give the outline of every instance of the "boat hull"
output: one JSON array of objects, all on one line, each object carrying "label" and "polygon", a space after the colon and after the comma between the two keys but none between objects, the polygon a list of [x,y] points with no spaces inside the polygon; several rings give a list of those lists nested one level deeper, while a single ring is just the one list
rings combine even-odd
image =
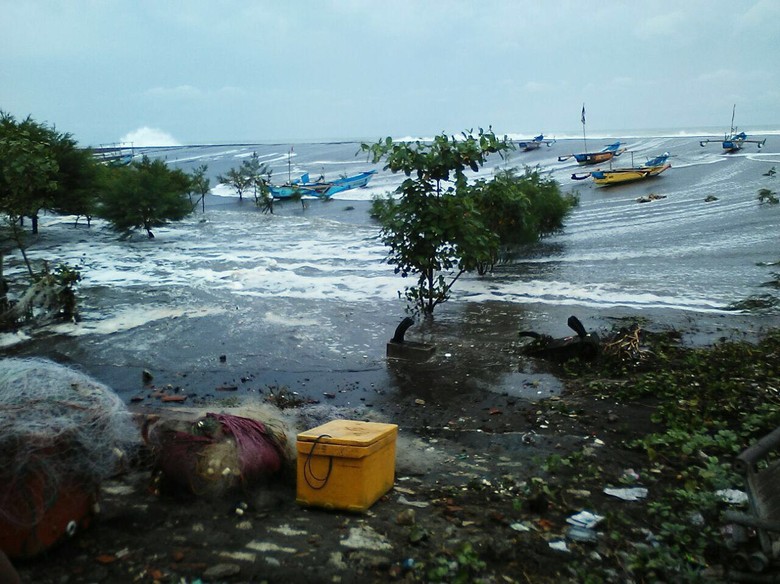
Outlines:
[{"label": "boat hull", "polygon": [[604,171],[596,170],[591,173],[594,183],[600,186],[610,186],[628,183],[646,179],[660,174],[672,166],[668,163],[661,166],[618,169]]},{"label": "boat hull", "polygon": [[276,199],[286,199],[305,196],[321,198],[327,199],[338,193],[352,189],[365,187],[376,172],[375,170],[371,170],[347,177],[343,177],[330,182],[309,182],[281,185],[269,185],[270,194]]},{"label": "boat hull", "polygon": [[573,155],[578,164],[583,165],[591,165],[609,161],[613,159],[616,153],[611,151],[607,152],[586,153],[578,154]]}]

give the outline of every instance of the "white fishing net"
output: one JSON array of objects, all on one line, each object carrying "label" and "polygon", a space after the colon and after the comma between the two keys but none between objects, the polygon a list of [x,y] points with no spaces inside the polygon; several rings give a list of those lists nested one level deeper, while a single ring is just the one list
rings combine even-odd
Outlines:
[{"label": "white fishing net", "polygon": [[140,433],[124,403],[111,389],[80,372],[43,359],[8,359],[0,359],[0,516],[16,523],[29,521],[29,513],[22,512],[19,502],[31,482],[42,485],[45,498],[50,502],[58,495],[60,484],[78,485],[88,491],[95,488],[102,480],[116,473],[120,464],[140,442]]}]

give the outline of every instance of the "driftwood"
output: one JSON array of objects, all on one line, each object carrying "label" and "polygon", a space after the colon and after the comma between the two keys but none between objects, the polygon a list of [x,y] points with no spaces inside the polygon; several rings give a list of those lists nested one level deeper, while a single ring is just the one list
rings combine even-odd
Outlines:
[{"label": "driftwood", "polygon": [[588,333],[585,328],[576,316],[570,316],[567,322],[568,326],[578,334],[576,336],[556,338],[531,331],[521,331],[518,336],[525,337],[530,337],[535,340],[525,348],[524,352],[531,356],[557,361],[565,361],[576,358],[588,360],[596,358],[601,353],[601,343],[597,333]]},{"label": "driftwood", "polygon": [[[742,560],[750,570],[749,575],[756,577],[756,572],[761,572],[773,565],[777,567],[780,556],[780,491],[777,487],[780,481],[780,461],[777,457],[780,452],[780,427],[760,439],[736,457],[734,464],[735,470],[743,476],[748,496],[748,514],[735,511],[727,511],[724,515],[724,520],[755,530],[761,550],[748,554],[744,552],[738,553],[738,560]],[[778,572],[774,570],[774,575],[780,579]],[[765,581],[757,579],[749,581]]]},{"label": "driftwood", "polygon": [[19,299],[4,306],[5,310],[0,315],[0,330],[12,330],[27,322],[33,321],[41,325],[60,320],[76,319],[76,299],[73,291],[69,286],[58,283],[52,277],[42,277],[26,289]]}]

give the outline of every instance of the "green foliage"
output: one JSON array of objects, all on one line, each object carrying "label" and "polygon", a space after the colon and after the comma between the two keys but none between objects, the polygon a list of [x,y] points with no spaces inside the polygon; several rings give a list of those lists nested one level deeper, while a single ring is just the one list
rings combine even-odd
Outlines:
[{"label": "green foliage", "polygon": [[152,229],[184,218],[193,211],[188,198],[191,182],[187,174],[180,170],[170,170],[163,161],[158,160],[152,161],[144,155],[143,160],[124,167],[111,167],[106,177],[105,189],[98,208],[98,215],[109,222],[114,229],[128,237],[135,229],[144,229],[150,238],[154,237]]},{"label": "green foliage", "polygon": [[232,168],[227,171],[225,175],[218,175],[217,180],[227,185],[233,189],[239,197],[239,200],[243,200],[243,195],[250,185],[250,180],[248,176],[246,176],[241,167],[237,168]]},{"label": "green foliage", "polygon": [[243,194],[248,191],[252,192],[255,203],[266,211],[273,212],[273,200],[268,185],[270,181],[271,171],[269,166],[260,162],[258,154],[254,152],[249,160],[244,160],[238,168],[232,168],[224,175],[218,175],[218,180],[234,189],[239,196],[239,200],[243,200]]},{"label": "green foliage", "polygon": [[396,191],[397,196],[373,200],[371,214],[381,225],[380,239],[388,249],[387,260],[403,278],[416,277],[415,283],[405,288],[404,297],[415,311],[432,314],[436,306],[449,298],[452,287],[463,273],[475,270],[484,275],[498,260],[501,247],[532,241],[560,230],[564,218],[577,201],[575,197],[564,197],[553,180],[542,176],[538,170],[528,170],[520,177],[512,170],[502,171],[490,180],[480,179],[470,184],[467,178],[467,171],[478,172],[489,154],[501,154],[514,147],[506,138],[500,139],[490,130],[479,129],[477,133],[465,132],[457,139],[444,134],[437,136],[430,142],[396,143],[390,138],[360,146],[374,163],[385,160],[385,169],[408,176]]},{"label": "green foliage", "polygon": [[190,180],[190,186],[188,194],[197,196],[197,199],[194,203],[190,197],[190,201],[193,205],[193,209],[199,201],[202,206],[202,211],[205,212],[205,196],[210,192],[210,180],[205,176],[208,169],[207,165],[201,165],[192,171],[189,176]]},{"label": "green foliage", "polygon": [[[563,195],[557,182],[551,178],[543,176],[538,168],[526,168],[523,175],[518,176],[516,169],[501,170],[491,181],[479,179],[469,191],[469,195],[473,200],[482,220],[489,229],[498,236],[500,245],[507,249],[517,245],[535,242],[540,238],[559,232],[563,229],[563,221],[569,213],[578,203],[578,198],[574,195]],[[481,274],[487,272],[500,259],[497,255],[483,259],[478,267]]]},{"label": "green foliage", "polygon": [[11,115],[0,112],[0,198],[3,210],[12,217],[20,218],[26,216],[33,220],[33,233],[37,233],[37,217],[40,210],[45,209],[60,213],[91,216],[96,195],[95,187],[98,163],[94,159],[90,151],[79,148],[71,135],[57,132],[54,128],[36,122],[29,117],[18,123]]},{"label": "green foliage", "polygon": [[426,574],[429,582],[445,582],[455,584],[469,584],[482,581],[476,576],[486,569],[487,564],[482,560],[469,542],[465,542],[456,551],[436,556],[428,568]]},{"label": "green foliage", "polygon": [[[604,574],[606,566],[614,566],[615,578],[607,581],[651,582],[702,582],[704,570],[712,563],[723,563],[722,537],[718,531],[723,504],[716,495],[717,490],[739,487],[741,480],[734,472],[732,462],[736,454],[780,425],[780,396],[778,382],[780,375],[780,331],[773,330],[757,343],[725,341],[708,348],[692,349],[671,343],[668,335],[647,335],[643,340],[649,356],[642,369],[628,369],[618,372],[610,365],[602,371],[597,363],[584,366],[578,377],[592,399],[605,399],[651,410],[656,429],[623,444],[636,455],[645,454],[644,467],[635,460],[632,464],[652,496],[638,512],[626,507],[609,516],[609,525],[613,530],[613,557],[575,567],[577,582]],[[554,475],[548,480],[553,483],[556,473],[564,473],[569,481],[573,476],[580,487],[599,488],[609,479],[593,474],[593,461],[576,453],[566,456],[554,453],[542,467]],[[582,380],[585,372],[598,381]],[[559,487],[557,481],[549,490],[554,494]]]},{"label": "green foliage", "polygon": [[52,134],[45,126],[38,125],[29,118],[18,124],[11,115],[0,112],[0,211],[8,217],[9,222],[17,222],[21,217],[32,216],[49,200],[57,189],[57,182],[59,167],[50,143]]}]

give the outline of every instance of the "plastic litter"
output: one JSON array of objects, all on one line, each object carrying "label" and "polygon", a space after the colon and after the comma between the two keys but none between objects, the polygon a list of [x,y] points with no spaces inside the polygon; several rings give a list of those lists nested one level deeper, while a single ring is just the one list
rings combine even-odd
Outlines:
[{"label": "plastic litter", "polygon": [[548,542],[548,546],[552,549],[559,551],[566,552],[570,552],[569,548],[564,540],[558,540],[554,541]]},{"label": "plastic litter", "polygon": [[625,501],[637,501],[645,498],[648,493],[648,489],[643,487],[623,488],[614,488],[606,487],[603,491],[605,494],[619,498]]},{"label": "plastic litter", "polygon": [[748,494],[744,491],[733,489],[723,489],[715,492],[715,493],[723,502],[736,505],[748,504]]},{"label": "plastic litter", "polygon": [[570,517],[565,521],[571,525],[591,529],[601,522],[605,517],[598,515],[586,510],[584,510]]},{"label": "plastic litter", "polygon": [[579,526],[571,526],[567,531],[567,537],[573,541],[584,542],[595,542],[598,538],[597,532],[592,529]]}]

